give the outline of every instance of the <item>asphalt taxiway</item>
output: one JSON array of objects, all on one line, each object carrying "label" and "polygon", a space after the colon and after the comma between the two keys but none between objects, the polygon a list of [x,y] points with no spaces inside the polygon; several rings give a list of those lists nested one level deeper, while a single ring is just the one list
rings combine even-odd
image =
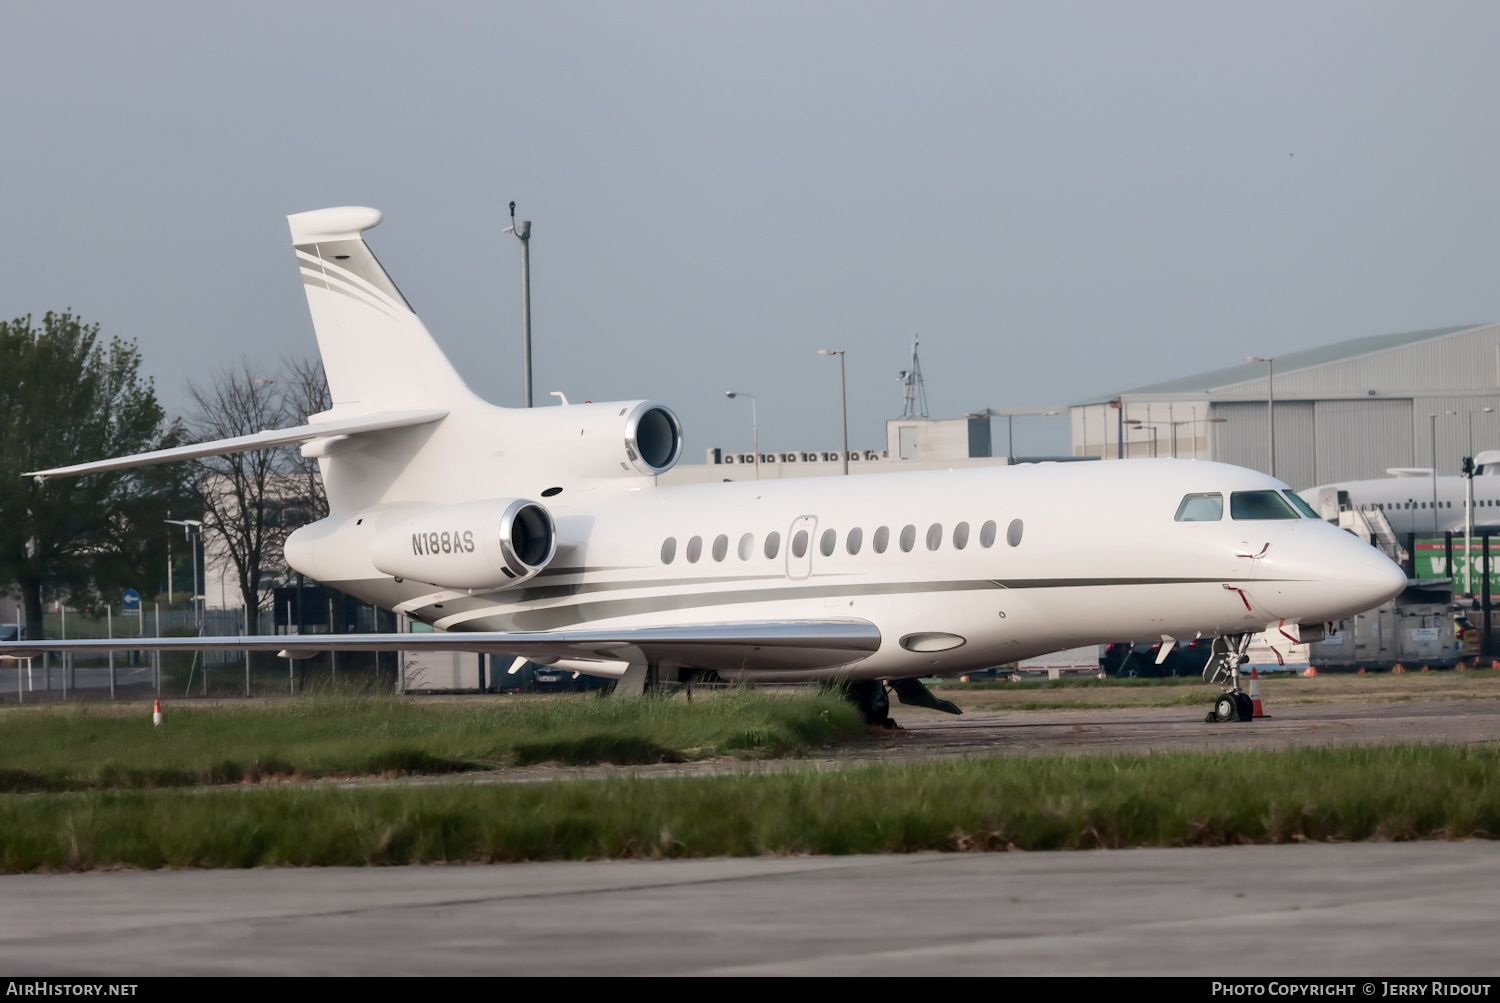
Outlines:
[{"label": "asphalt taxiway", "polygon": [[1456,843],[1305,845],[1069,852],[556,863],[480,866],[230,871],[112,872],[0,877],[0,975],[336,974],[661,974],[904,975],[1031,974],[1341,975],[1350,977],[1495,975],[1499,970],[1500,843]]}]

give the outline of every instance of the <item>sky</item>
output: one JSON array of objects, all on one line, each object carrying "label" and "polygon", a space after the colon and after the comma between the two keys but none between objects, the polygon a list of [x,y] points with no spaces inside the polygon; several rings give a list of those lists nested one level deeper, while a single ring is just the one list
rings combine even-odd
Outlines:
[{"label": "sky", "polygon": [[[519,244],[506,233],[509,200],[531,221],[536,398],[663,400],[684,418],[689,462],[710,446],[749,449],[749,406],[724,390],[756,394],[763,449],[836,449],[839,432],[838,364],[817,348],[847,351],[851,446],[880,448],[886,419],[897,416],[912,337],[920,332],[928,401],[936,418],[990,408],[1053,407],[1095,395],[1358,336],[1500,319],[1500,118],[1492,106],[1500,88],[1500,4],[1446,2],[1040,3],[151,3],[111,3],[11,3],[0,6],[0,135],[6,137],[0,210],[0,317],[71,308],[110,334],[137,341],[165,406],[183,413],[188,383],[243,360],[271,374],[283,359],[316,351],[284,216],[329,205],[374,205],[386,218],[366,239],[476,393],[507,407],[521,403]],[[1016,419],[1017,453],[1066,453],[1066,419]]]}]

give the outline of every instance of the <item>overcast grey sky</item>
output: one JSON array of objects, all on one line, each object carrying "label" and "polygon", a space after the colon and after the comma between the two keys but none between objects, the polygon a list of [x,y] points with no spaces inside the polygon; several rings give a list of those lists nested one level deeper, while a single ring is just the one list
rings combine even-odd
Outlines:
[{"label": "overcast grey sky", "polygon": [[[0,315],[73,307],[109,333],[137,339],[167,406],[182,409],[185,383],[244,356],[265,365],[315,348],[283,216],[328,205],[375,205],[387,216],[368,241],[473,387],[498,404],[520,403],[518,247],[502,232],[510,199],[532,220],[537,390],[596,400],[649,397],[674,405],[687,424],[690,461],[707,445],[749,448],[748,412],[725,388],[759,395],[763,448],[833,448],[838,438],[837,362],[814,355],[820,346],[848,349],[852,444],[875,447],[901,404],[896,376],[919,329],[932,412],[945,417],[987,406],[1045,405],[1355,336],[1500,318],[1497,176],[1500,6],[1492,3],[1045,3],[9,3],[0,8],[4,196],[0,201]],[[1017,430],[1021,451],[1066,449],[1066,428]]]}]

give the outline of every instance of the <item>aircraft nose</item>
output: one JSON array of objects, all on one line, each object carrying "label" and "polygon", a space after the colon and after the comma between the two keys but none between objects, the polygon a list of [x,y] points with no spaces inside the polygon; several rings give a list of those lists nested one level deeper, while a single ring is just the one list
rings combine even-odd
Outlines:
[{"label": "aircraft nose", "polygon": [[1323,620],[1353,615],[1377,607],[1400,594],[1407,586],[1408,580],[1403,570],[1377,549],[1342,531],[1335,531],[1324,547],[1322,577],[1327,584],[1329,605],[1335,607],[1335,614],[1324,615]]},{"label": "aircraft nose", "polygon": [[1371,606],[1378,605],[1398,596],[1407,586],[1408,580],[1404,571],[1382,553],[1360,542],[1354,541],[1368,552],[1361,552],[1360,557],[1352,562],[1346,581],[1351,594],[1359,597],[1360,601],[1369,601]]},{"label": "aircraft nose", "polygon": [[1398,595],[1406,588],[1407,578],[1401,568],[1376,549],[1340,529],[1308,520],[1298,525],[1295,532],[1284,535],[1271,547],[1264,570],[1255,574],[1261,585],[1253,591],[1262,596],[1265,607],[1279,616],[1299,616],[1304,623],[1342,619],[1377,607]]}]

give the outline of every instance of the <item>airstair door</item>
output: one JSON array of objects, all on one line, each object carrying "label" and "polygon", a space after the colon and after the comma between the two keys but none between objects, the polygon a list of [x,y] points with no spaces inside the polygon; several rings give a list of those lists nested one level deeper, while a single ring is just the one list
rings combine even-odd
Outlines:
[{"label": "airstair door", "polygon": [[786,575],[790,580],[804,580],[810,576],[814,539],[817,523],[817,516],[802,516],[793,521],[788,534]]}]

